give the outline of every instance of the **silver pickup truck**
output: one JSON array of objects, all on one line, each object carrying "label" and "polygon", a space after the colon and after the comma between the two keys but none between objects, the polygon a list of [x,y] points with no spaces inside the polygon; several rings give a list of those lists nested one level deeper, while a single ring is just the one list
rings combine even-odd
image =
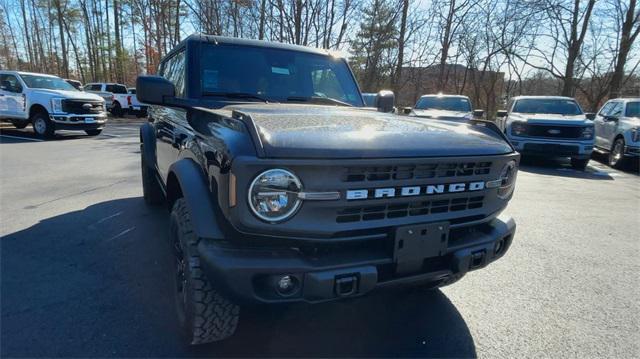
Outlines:
[{"label": "silver pickup truck", "polygon": [[595,129],[595,145],[598,152],[608,153],[608,162],[613,167],[620,168],[633,159],[637,162],[640,157],[640,98],[624,98],[610,100],[600,109],[594,121]]}]

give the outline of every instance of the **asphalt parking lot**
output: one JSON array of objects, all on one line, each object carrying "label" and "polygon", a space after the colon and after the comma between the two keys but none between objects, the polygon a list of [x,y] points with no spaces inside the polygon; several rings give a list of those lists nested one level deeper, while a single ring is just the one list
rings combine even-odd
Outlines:
[{"label": "asphalt parking lot", "polygon": [[635,173],[616,171],[593,159],[586,173],[572,170],[568,163],[556,161],[524,163],[518,176],[516,194],[508,209],[519,225],[515,241],[506,257],[481,271],[471,273],[452,286],[433,292],[385,292],[358,300],[310,306],[302,305],[273,308],[256,307],[243,312],[238,333],[227,342],[194,348],[185,347],[177,336],[167,238],[168,218],[165,210],[147,208],[142,200],[139,170],[138,124],[125,121],[112,121],[101,136],[91,138],[79,133],[61,132],[54,141],[34,141],[31,129],[19,130],[8,128],[0,129],[1,356],[6,357],[80,356],[84,357],[289,356],[552,357],[640,357],[640,178]]}]

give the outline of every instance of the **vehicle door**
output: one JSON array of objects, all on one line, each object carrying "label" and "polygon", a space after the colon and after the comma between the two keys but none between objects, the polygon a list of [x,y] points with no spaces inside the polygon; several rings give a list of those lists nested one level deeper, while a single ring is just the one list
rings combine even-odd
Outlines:
[{"label": "vehicle door", "polygon": [[600,147],[607,148],[608,146],[604,135],[605,131],[605,126],[606,122],[605,118],[607,117],[609,112],[614,105],[613,101],[608,101],[599,111],[594,119],[595,141],[595,146]]},{"label": "vehicle door", "polygon": [[15,118],[27,118],[26,113],[26,99],[23,93],[24,88],[17,76],[10,74],[0,74],[0,117]]},{"label": "vehicle door", "polygon": [[605,121],[603,128],[603,147],[610,148],[613,142],[619,122],[623,114],[624,105],[622,101],[612,101],[613,105],[611,109],[605,117],[604,119]]},{"label": "vehicle door", "polygon": [[[167,178],[169,167],[178,158],[178,154],[186,138],[186,126],[188,126],[186,119],[186,112],[184,109],[162,106],[151,106],[149,117],[154,120],[154,124],[156,128],[156,147],[158,170],[163,179]],[[165,61],[161,68],[160,75],[173,83],[176,88],[176,97],[184,97],[185,58],[184,49]]]}]

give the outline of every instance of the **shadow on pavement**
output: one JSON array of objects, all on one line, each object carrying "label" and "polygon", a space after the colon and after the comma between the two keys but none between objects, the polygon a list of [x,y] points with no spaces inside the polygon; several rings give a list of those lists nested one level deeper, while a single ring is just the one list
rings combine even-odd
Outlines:
[{"label": "shadow on pavement", "polygon": [[244,309],[238,333],[228,341],[197,347],[185,346],[178,333],[173,294],[171,259],[167,242],[168,216],[164,208],[152,209],[146,206],[141,198],[126,198],[105,202],[43,220],[28,228],[1,237],[1,355],[39,357],[70,356],[97,357],[149,356],[153,357],[234,356],[244,357],[267,356],[368,356],[475,357],[475,346],[464,319],[442,292],[412,292],[388,291],[356,300],[310,306],[252,307]]},{"label": "shadow on pavement", "polygon": [[529,157],[523,156],[520,165],[519,170],[526,172],[543,175],[557,176],[595,180],[614,180],[614,178],[609,174],[615,170],[592,166],[594,162],[592,159],[585,171],[577,170],[572,168],[568,159],[559,159],[536,157]]},{"label": "shadow on pavement", "polygon": [[[69,140],[81,138],[93,138],[85,134],[84,131],[56,131],[54,137],[50,139],[42,140],[38,138],[32,128],[29,126],[23,129],[9,128],[0,128],[0,135],[4,135],[0,139],[0,143],[10,143],[33,142],[33,140],[44,141],[52,141]],[[12,136],[10,137],[3,137],[5,136]]]}]

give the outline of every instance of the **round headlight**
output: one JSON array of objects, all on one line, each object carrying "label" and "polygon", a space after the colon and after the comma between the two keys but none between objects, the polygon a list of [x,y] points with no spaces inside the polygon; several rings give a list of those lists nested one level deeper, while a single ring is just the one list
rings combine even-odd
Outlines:
[{"label": "round headlight", "polygon": [[515,183],[517,175],[517,166],[515,160],[510,160],[502,169],[500,175],[500,185],[497,194],[499,198],[504,199],[509,198],[513,192],[515,188]]},{"label": "round headlight", "polygon": [[278,222],[283,221],[291,217],[297,211],[301,204],[298,194],[302,189],[302,185],[299,179],[292,173],[283,169],[270,169],[257,176],[250,185],[248,197],[249,205],[254,214],[261,219],[270,222]]}]

